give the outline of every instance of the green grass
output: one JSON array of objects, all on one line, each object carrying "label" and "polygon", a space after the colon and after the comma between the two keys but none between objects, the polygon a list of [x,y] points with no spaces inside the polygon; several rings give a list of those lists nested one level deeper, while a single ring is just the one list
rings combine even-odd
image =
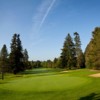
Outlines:
[{"label": "green grass", "polygon": [[100,78],[97,78],[89,77],[90,74],[98,73],[98,71],[91,71],[87,69],[76,70],[72,70],[68,72],[63,72],[63,70],[59,69],[34,69],[32,70],[28,70],[23,73],[21,73],[17,75],[6,74],[5,76],[5,80],[1,80],[0,78],[0,100],[100,100]]}]

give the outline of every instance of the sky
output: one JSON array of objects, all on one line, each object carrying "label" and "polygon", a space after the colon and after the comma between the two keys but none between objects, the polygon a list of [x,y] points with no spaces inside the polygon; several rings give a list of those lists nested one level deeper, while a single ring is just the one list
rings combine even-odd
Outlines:
[{"label": "sky", "polygon": [[10,45],[12,37],[14,33],[20,34],[20,38],[22,42],[23,49],[27,49],[29,56],[29,60],[42,60],[40,61],[51,59],[49,60],[53,60],[55,57],[59,57],[60,55],[63,44],[68,33],[70,33],[73,38],[73,32],[77,32],[79,33],[82,45],[82,50],[84,51],[92,36],[92,31],[93,31],[95,27],[99,27],[100,25],[100,0],[0,0],[0,49],[2,48],[3,44],[6,44],[9,53],[10,51]]}]

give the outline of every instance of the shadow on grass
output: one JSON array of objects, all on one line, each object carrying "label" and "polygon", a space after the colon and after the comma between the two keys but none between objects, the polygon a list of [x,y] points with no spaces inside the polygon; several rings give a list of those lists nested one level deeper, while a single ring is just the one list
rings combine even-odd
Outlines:
[{"label": "shadow on grass", "polygon": [[[62,72],[64,70],[59,69],[55,69],[51,68],[53,69],[45,68],[35,68],[37,69],[28,70],[20,73],[21,75],[30,75],[43,76],[47,76],[61,74],[66,74]],[[29,76],[29,77],[30,77],[31,76]]]},{"label": "shadow on grass", "polygon": [[78,100],[100,100],[100,94],[92,93],[84,97],[82,97]]},{"label": "shadow on grass", "polygon": [[27,71],[20,73],[23,74],[43,74],[56,72],[60,72],[62,70],[60,69],[41,69],[43,68],[40,69],[36,68],[38,69],[28,70]]}]

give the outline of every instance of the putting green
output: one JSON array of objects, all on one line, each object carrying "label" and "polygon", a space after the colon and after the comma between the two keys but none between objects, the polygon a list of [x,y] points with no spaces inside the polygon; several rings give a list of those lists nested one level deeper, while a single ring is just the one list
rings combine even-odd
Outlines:
[{"label": "putting green", "polygon": [[56,75],[40,76],[31,77],[27,78],[23,77],[16,80],[9,81],[8,83],[2,84],[2,88],[0,85],[0,88],[7,90],[16,91],[20,91],[29,92],[27,91],[32,92],[30,91],[37,92],[41,92],[52,91],[56,91],[69,89],[74,88],[78,86],[84,85],[86,83],[90,81],[86,78],[80,77],[74,77],[70,76],[67,74],[58,74]]}]

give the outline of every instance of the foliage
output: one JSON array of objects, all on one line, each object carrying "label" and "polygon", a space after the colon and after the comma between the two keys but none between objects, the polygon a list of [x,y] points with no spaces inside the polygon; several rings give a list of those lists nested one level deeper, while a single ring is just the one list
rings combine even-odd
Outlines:
[{"label": "foliage", "polygon": [[85,52],[85,64],[87,68],[93,68],[94,67],[93,63],[94,61],[94,54],[93,47],[94,49],[92,41],[92,39],[89,44],[87,46]]},{"label": "foliage", "polygon": [[87,47],[85,52],[86,66],[90,68],[96,69],[100,69],[100,27],[96,27],[94,31],[92,33],[92,38]]},{"label": "foliage", "polygon": [[84,55],[81,48],[81,43],[79,34],[76,32],[74,34],[75,38],[74,36],[75,45],[76,59],[76,64],[77,68],[81,68],[85,67],[85,62]]},{"label": "foliage", "polygon": [[75,47],[71,36],[70,35],[69,33],[66,38],[65,39],[65,40],[62,51],[61,56],[61,62],[62,68],[66,68],[70,69],[76,66],[75,64],[76,60],[75,54],[76,56],[75,51]]},{"label": "foliage", "polygon": [[19,72],[24,70],[23,57],[22,49],[23,51],[22,46],[20,38],[20,35],[18,34],[14,34],[12,40],[11,47],[11,51],[9,59],[11,68],[11,71],[15,74]]},{"label": "foliage", "polygon": [[24,62],[28,62],[28,60],[29,58],[27,49],[25,49],[23,53],[24,58]]},{"label": "foliage", "polygon": [[1,50],[0,55],[0,70],[2,74],[2,79],[4,79],[4,73],[8,71],[8,65],[7,67],[8,63],[8,53],[6,45],[4,44]]},{"label": "foliage", "polygon": [[30,69],[30,65],[31,66],[29,61],[28,60],[29,58],[27,49],[25,49],[23,53],[23,60],[25,67],[25,69]]}]

